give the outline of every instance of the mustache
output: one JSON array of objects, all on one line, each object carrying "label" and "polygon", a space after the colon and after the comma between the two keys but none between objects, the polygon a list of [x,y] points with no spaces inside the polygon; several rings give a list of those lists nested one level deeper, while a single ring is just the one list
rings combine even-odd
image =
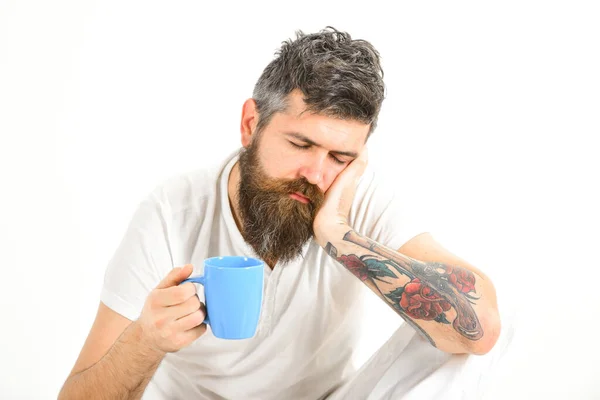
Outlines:
[{"label": "mustache", "polygon": [[314,204],[320,204],[324,198],[324,194],[318,186],[310,183],[304,178],[301,178],[293,180],[272,182],[266,190],[278,193],[279,194],[286,195],[294,193],[299,193],[310,200]]}]

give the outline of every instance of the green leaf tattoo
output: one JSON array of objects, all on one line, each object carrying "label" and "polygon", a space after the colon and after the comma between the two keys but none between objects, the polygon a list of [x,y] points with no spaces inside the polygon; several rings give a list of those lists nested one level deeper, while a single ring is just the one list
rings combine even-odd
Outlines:
[{"label": "green leaf tattoo", "polygon": [[387,297],[392,300],[396,303],[399,303],[400,299],[401,298],[404,291],[404,287],[399,287],[389,293],[386,294],[386,298]]},{"label": "green leaf tattoo", "polygon": [[373,258],[367,258],[363,256],[361,259],[367,267],[368,271],[368,275],[371,277],[387,277],[396,278],[396,275],[392,273],[385,263]]}]

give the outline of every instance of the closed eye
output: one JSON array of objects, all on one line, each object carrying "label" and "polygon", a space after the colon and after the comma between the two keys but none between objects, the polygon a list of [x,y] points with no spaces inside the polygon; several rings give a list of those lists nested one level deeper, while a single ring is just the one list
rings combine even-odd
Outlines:
[{"label": "closed eye", "polygon": [[311,145],[300,145],[290,141],[289,143],[294,147],[301,149],[307,149],[311,147]]},{"label": "closed eye", "polygon": [[338,164],[343,165],[347,163],[346,161],[343,161],[334,156],[335,155],[329,154],[333,161]]},{"label": "closed eye", "polygon": [[[294,147],[299,149],[306,150],[308,149],[313,146],[309,144],[305,145],[300,145],[291,141],[288,142]],[[343,161],[339,159],[332,154],[330,153],[329,155],[330,157],[336,164],[343,165],[347,164],[347,161]]]}]

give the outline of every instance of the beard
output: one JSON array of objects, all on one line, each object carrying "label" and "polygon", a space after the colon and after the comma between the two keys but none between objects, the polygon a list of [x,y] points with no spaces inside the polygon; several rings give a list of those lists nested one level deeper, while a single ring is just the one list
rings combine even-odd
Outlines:
[{"label": "beard", "polygon": [[[258,157],[259,140],[254,140],[246,149],[242,149],[239,157],[240,179],[238,190],[238,199],[242,229],[242,235],[247,243],[252,247],[258,256],[272,266],[277,262],[287,263],[295,259],[302,254],[302,247],[314,236],[313,227],[313,221],[324,200],[324,194],[317,186],[310,183],[304,178],[293,180],[274,179],[267,176],[260,164]],[[311,201],[306,204],[290,197],[290,193],[300,193]]]}]

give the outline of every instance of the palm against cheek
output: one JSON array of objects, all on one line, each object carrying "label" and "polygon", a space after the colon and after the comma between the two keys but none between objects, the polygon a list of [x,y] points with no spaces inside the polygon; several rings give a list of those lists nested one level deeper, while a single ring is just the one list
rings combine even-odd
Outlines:
[{"label": "palm against cheek", "polygon": [[359,180],[363,174],[367,164],[367,153],[365,149],[358,158],[351,162],[336,178],[325,194],[325,199],[315,218],[313,226],[318,242],[320,236],[324,234],[329,227],[344,225],[348,225],[348,218],[351,206],[354,199],[357,185]]}]

